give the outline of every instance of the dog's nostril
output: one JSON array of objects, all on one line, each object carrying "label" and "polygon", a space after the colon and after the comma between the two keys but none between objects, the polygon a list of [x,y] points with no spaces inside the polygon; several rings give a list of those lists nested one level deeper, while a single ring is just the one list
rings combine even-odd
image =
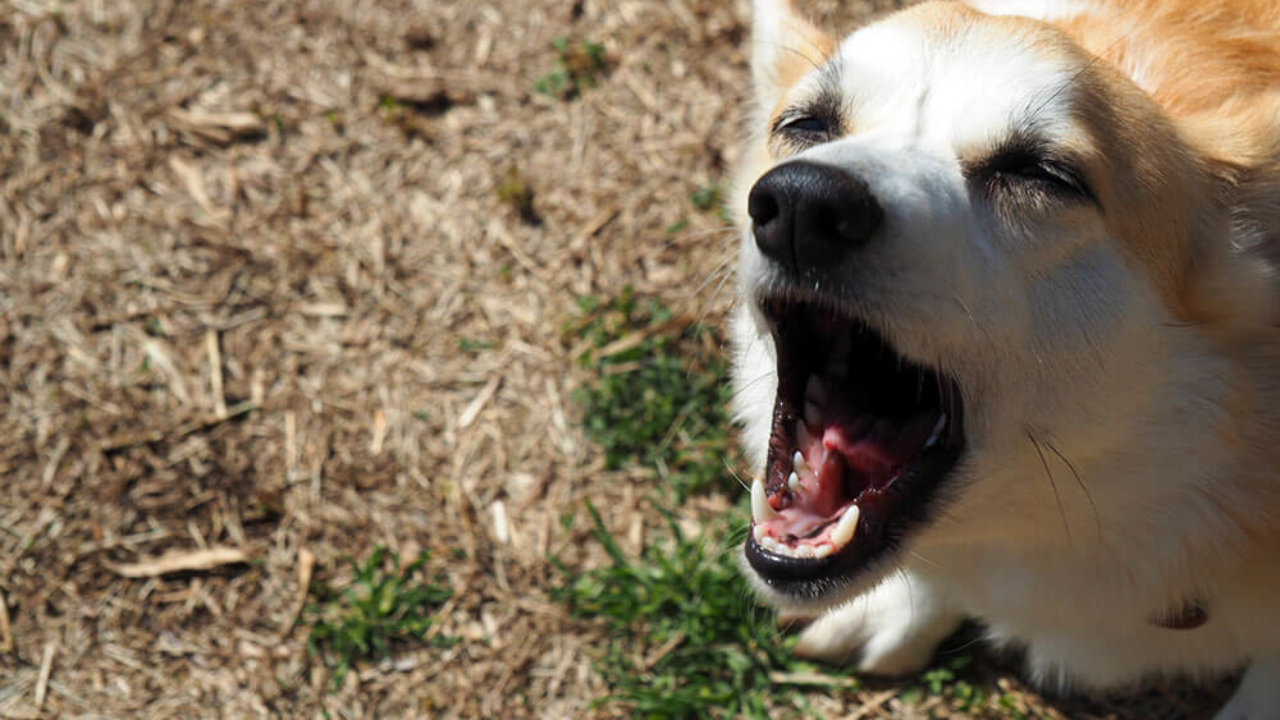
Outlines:
[{"label": "dog's nostril", "polygon": [[749,195],[748,204],[748,213],[755,225],[765,225],[778,217],[780,210],[777,199],[770,192],[753,192]]},{"label": "dog's nostril", "polygon": [[748,213],[753,223],[753,234],[758,247],[767,256],[788,265],[794,264],[793,240],[794,220],[790,199],[786,192],[786,187],[775,183],[770,179],[770,174],[766,174],[752,189],[748,198]]}]

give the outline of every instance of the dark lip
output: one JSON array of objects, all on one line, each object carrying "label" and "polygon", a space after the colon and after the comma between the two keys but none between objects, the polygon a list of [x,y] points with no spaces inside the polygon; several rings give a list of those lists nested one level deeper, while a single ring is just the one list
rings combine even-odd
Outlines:
[{"label": "dark lip", "polygon": [[[749,532],[743,551],[750,566],[771,589],[796,600],[816,600],[854,583],[887,560],[915,530],[934,519],[966,448],[963,405],[957,383],[943,373],[914,362],[921,370],[935,375],[945,384],[948,430],[942,442],[926,451],[888,486],[874,496],[858,498],[861,514],[855,540],[826,558],[797,558],[766,551]],[[790,294],[762,298],[759,305],[771,326],[780,368],[786,363],[792,371],[779,374],[765,483],[768,494],[772,495],[784,486],[787,478],[777,457],[788,457],[796,442],[788,428],[794,427],[802,406],[803,385],[816,363],[801,332],[781,325],[778,320],[793,306],[802,305],[831,314],[846,322],[864,327],[883,339],[883,335],[859,319],[856,315],[824,299]],[[886,340],[884,346],[897,352]]]}]

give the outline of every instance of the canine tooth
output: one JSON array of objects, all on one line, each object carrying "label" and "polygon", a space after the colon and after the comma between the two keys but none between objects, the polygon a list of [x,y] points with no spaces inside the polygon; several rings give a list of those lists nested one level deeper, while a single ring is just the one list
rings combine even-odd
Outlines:
[{"label": "canine tooth", "polygon": [[856,528],[860,515],[860,508],[856,505],[851,505],[844,513],[835,528],[831,534],[831,541],[835,547],[843,547],[852,541],[855,534]]},{"label": "canine tooth", "polygon": [[804,409],[804,417],[805,423],[812,427],[816,428],[821,426],[823,421],[823,416],[821,408],[813,402],[806,402]]},{"label": "canine tooth", "polygon": [[762,480],[758,478],[753,481],[751,492],[751,503],[753,520],[757,522],[764,522],[776,517],[777,513],[769,504],[767,499],[765,489]]},{"label": "canine tooth", "polygon": [[812,443],[813,437],[805,422],[801,420],[796,422],[795,434],[797,446],[808,448]]},{"label": "canine tooth", "polygon": [[828,543],[824,543],[814,547],[813,554],[815,558],[823,558],[831,555],[834,551],[834,546]]},{"label": "canine tooth", "polygon": [[820,405],[825,404],[827,398],[825,385],[817,375],[811,375],[805,388],[805,399]]},{"label": "canine tooth", "polygon": [[798,492],[801,486],[798,474],[796,472],[792,472],[788,478],[788,487],[793,493]]},{"label": "canine tooth", "polygon": [[929,438],[925,444],[924,448],[930,448],[936,443],[940,436],[942,431],[946,425],[947,419],[947,415],[943,412],[939,418],[934,427]]},{"label": "canine tooth", "polygon": [[754,538],[758,543],[762,543],[766,536],[765,535],[763,526],[759,525],[755,525],[752,530]]},{"label": "canine tooth", "polygon": [[797,450],[793,455],[793,469],[797,472],[803,472],[808,468],[804,457],[801,451]]}]

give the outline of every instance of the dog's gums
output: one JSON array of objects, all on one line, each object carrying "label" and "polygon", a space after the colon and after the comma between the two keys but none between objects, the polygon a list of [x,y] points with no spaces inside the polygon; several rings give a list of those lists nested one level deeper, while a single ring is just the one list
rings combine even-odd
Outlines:
[{"label": "dog's gums", "polygon": [[753,524],[746,551],[748,560],[764,580],[783,593],[810,595],[806,582],[850,578],[890,547],[894,539],[927,513],[934,489],[947,476],[963,448],[959,394],[952,380],[901,358],[873,329],[838,311],[801,302],[775,300],[761,303],[770,321],[778,353],[778,390],[765,480],[757,480],[752,487]]}]

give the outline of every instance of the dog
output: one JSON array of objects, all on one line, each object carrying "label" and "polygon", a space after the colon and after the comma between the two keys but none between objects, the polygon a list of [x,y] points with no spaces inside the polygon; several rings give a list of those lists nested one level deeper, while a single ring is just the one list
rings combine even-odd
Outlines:
[{"label": "dog", "polygon": [[740,302],[732,316],[735,405],[748,458],[759,473],[751,488],[752,526],[742,549],[743,569],[763,599],[787,614],[815,618],[798,637],[797,653],[888,676],[917,672],[965,617],[978,618],[992,643],[1024,650],[1030,677],[1041,685],[1076,691],[1114,687],[1156,677],[1203,677],[1248,668],[1218,720],[1280,718],[1280,244],[1280,4],[1267,0],[974,0],[913,5],[837,39],[809,22],[786,0],[753,0],[751,133],[742,155],[734,208],[741,224]]}]

